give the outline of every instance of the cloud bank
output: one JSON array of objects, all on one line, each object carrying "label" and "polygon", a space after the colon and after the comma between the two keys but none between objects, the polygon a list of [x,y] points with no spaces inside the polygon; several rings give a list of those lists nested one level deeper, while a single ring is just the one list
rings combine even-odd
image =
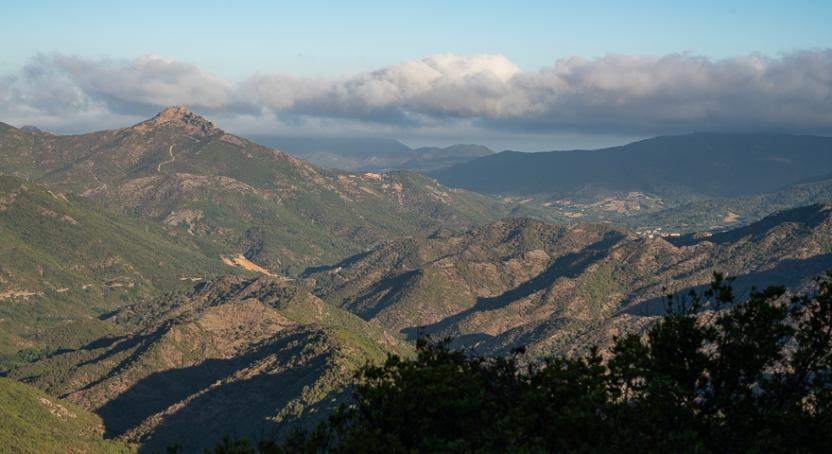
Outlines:
[{"label": "cloud bank", "polygon": [[309,132],[330,128],[363,132],[436,130],[501,131],[512,134],[561,132],[595,134],[645,135],[706,130],[778,131],[832,133],[832,49],[797,51],[777,57],[754,55],[715,60],[691,54],[675,54],[656,57],[611,54],[597,59],[565,58],[537,71],[524,71],[502,55],[463,56],[448,54],[430,56],[339,79],[299,78],[281,74],[257,74],[237,83],[223,80],[191,64],[148,55],[132,60],[93,60],[63,55],[38,55],[16,73],[0,75],[0,120],[16,124],[35,124],[59,130],[120,126],[152,114],[168,105],[183,104],[220,122],[251,133],[293,129]]}]

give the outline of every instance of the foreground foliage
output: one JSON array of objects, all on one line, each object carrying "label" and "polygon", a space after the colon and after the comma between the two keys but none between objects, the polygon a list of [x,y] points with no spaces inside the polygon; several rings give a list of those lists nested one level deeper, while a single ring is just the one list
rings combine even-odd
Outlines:
[{"label": "foreground foliage", "polygon": [[[832,273],[819,280],[816,294],[789,298],[782,286],[753,292],[744,303],[735,305],[730,281],[717,274],[709,290],[683,298],[669,299],[670,312],[643,336],[632,334],[618,338],[607,356],[593,350],[580,358],[552,357],[539,364],[521,366],[516,356],[505,358],[474,357],[448,348],[447,343],[420,342],[418,357],[411,360],[390,356],[383,365],[368,365],[361,370],[354,391],[354,405],[342,408],[314,432],[299,432],[281,443],[263,443],[255,449],[262,452],[542,452],[657,451],[686,452],[822,452],[832,444],[832,338]],[[256,452],[244,441],[226,440],[215,448],[216,452]]]}]

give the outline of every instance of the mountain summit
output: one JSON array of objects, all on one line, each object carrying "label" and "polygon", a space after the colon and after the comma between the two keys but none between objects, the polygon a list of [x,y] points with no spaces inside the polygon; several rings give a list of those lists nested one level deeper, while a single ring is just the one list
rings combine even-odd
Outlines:
[{"label": "mountain summit", "polygon": [[445,188],[428,178],[410,173],[365,173],[347,174],[322,171],[302,160],[222,131],[206,118],[177,105],[131,127],[70,136],[28,135],[13,127],[0,125],[0,173],[16,175],[57,192],[78,194],[113,209],[145,218],[184,234],[215,243],[221,249],[210,252],[219,259],[220,254],[240,255],[273,272],[298,273],[307,266],[340,260],[378,242],[405,235],[434,232],[438,227],[463,228],[508,214],[506,207],[482,196]]},{"label": "mountain summit", "polygon": [[164,127],[184,128],[187,135],[207,136],[222,131],[211,122],[205,118],[192,112],[183,106],[172,106],[165,109],[150,119],[136,125],[131,129],[143,131]]}]

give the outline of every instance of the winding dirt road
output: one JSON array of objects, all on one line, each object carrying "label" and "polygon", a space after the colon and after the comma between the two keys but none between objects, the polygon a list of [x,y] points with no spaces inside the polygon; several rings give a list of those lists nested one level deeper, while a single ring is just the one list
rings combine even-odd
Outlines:
[{"label": "winding dirt road", "polygon": [[173,152],[173,149],[174,145],[170,145],[169,147],[169,151],[170,159],[159,163],[157,166],[157,172],[161,174],[161,168],[163,165],[173,163],[175,160],[175,156]]}]

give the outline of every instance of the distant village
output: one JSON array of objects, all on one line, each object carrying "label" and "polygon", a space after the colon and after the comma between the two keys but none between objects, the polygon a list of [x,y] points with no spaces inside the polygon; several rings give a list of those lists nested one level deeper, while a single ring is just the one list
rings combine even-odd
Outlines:
[{"label": "distant village", "polygon": [[666,237],[679,237],[682,235],[678,232],[672,232],[664,231],[662,227],[654,227],[656,228],[640,229],[635,230],[639,236],[652,239],[652,238],[659,237],[665,238]]}]

